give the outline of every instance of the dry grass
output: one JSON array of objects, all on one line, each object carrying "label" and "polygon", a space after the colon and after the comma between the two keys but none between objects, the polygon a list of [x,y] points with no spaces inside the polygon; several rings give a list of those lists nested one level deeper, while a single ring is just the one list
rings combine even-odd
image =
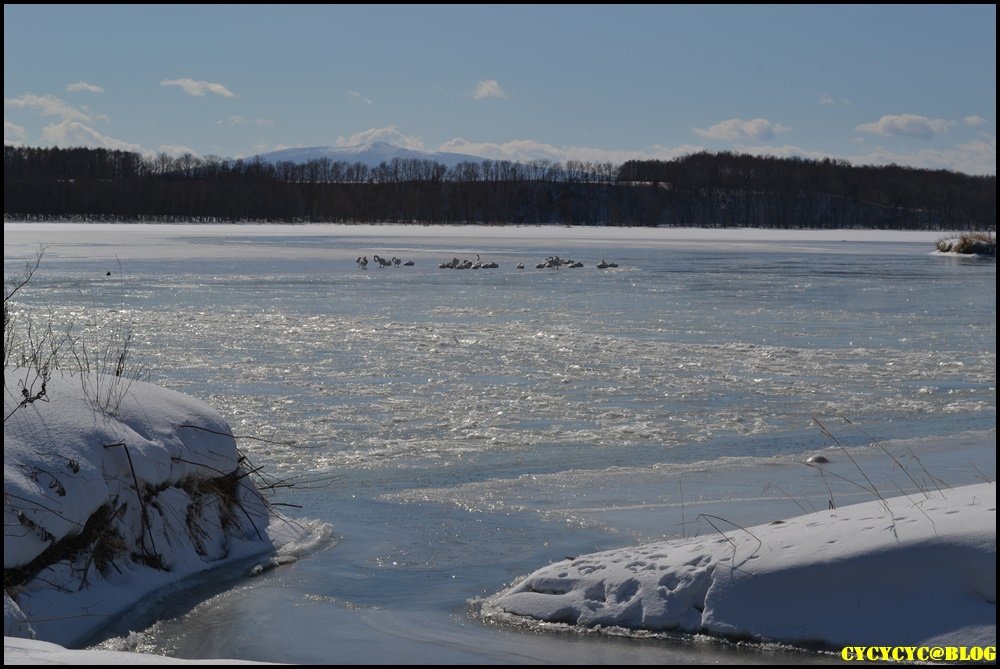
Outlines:
[{"label": "dry grass", "polygon": [[116,318],[101,329],[101,340],[89,344],[77,332],[74,324],[55,325],[55,315],[38,315],[38,310],[15,304],[15,297],[29,290],[33,278],[40,269],[45,248],[39,250],[33,261],[26,261],[22,272],[4,276],[4,367],[18,369],[15,388],[8,388],[5,374],[5,391],[20,400],[4,417],[5,421],[18,410],[36,401],[47,401],[47,384],[57,369],[79,378],[85,395],[106,414],[115,415],[134,380],[148,380],[150,370],[134,361],[134,343],[133,324],[122,317]]}]

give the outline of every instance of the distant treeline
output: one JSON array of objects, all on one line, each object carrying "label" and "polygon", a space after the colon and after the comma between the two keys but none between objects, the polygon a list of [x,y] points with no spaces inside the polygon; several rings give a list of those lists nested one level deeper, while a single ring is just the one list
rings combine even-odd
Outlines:
[{"label": "distant treeline", "polygon": [[322,159],[303,164],[165,155],[145,157],[137,153],[101,149],[4,147],[4,214],[6,220],[199,221],[486,223],[714,227],[863,228],[996,230],[996,177],[888,166],[855,167],[843,161],[700,153],[669,161],[630,161],[618,167],[610,163],[469,161],[450,168],[429,160],[397,159],[375,166]]}]

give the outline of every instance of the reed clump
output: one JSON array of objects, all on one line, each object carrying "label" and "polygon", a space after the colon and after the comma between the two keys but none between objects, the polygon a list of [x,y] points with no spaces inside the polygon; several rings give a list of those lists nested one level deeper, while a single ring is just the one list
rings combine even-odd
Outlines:
[{"label": "reed clump", "polygon": [[937,251],[949,253],[988,255],[996,256],[996,242],[995,233],[988,232],[966,232],[961,234],[956,238],[947,238],[937,242]]}]

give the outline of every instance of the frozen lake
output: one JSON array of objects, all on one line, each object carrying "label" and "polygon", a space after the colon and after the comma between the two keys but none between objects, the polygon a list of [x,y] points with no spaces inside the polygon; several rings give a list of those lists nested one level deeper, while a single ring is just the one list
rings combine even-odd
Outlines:
[{"label": "frozen lake", "polygon": [[[872,498],[850,482],[868,476],[891,492],[913,489],[911,474],[952,485],[995,479],[996,375],[996,266],[993,260],[931,255],[938,233],[619,229],[543,227],[268,226],[4,224],[6,275],[45,246],[44,261],[20,304],[98,340],[119,323],[130,323],[136,360],[149,366],[154,381],[206,400],[228,418],[240,441],[256,465],[299,486],[276,491],[291,517],[319,518],[333,525],[337,545],[252,580],[230,571],[146,605],[107,633],[144,629],[144,648],[183,657],[220,657],[302,663],[503,663],[824,662],[826,656],[683,637],[625,637],[483,624],[476,615],[476,601],[551,560],[667,537],[715,532],[698,514],[707,513],[744,525]],[[412,259],[414,266],[358,268],[357,255]],[[498,269],[440,270],[441,261],[478,256]],[[552,255],[583,262],[582,268],[538,269],[534,265]],[[844,481],[802,463],[821,451]],[[913,467],[905,477],[889,454]],[[618,268],[596,269],[603,258]]]}]

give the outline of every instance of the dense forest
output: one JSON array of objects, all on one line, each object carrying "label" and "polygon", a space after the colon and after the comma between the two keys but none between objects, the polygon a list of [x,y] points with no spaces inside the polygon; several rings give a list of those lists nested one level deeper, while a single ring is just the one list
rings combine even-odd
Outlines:
[{"label": "dense forest", "polygon": [[426,160],[397,159],[374,166],[321,159],[302,164],[160,155],[148,158],[137,153],[101,149],[4,147],[4,220],[197,221],[485,223],[713,227],[953,229],[996,230],[996,177],[888,166],[853,166],[844,161],[765,157],[727,153],[700,153],[669,161],[631,161],[617,167],[609,163],[469,161],[451,168]]}]

